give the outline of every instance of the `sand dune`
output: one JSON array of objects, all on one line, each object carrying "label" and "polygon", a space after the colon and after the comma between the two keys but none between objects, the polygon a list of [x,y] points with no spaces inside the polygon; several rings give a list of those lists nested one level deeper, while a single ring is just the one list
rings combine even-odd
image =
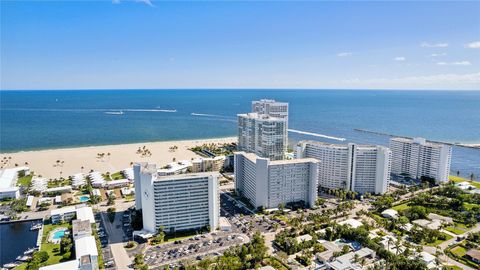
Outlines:
[{"label": "sand dune", "polygon": [[[188,148],[205,143],[224,143],[236,141],[236,137],[229,137],[227,138],[205,139],[178,141],[155,142],[115,145],[84,147],[21,152],[0,154],[0,159],[11,157],[10,162],[4,167],[13,167],[17,164],[22,167],[27,161],[29,167],[38,175],[49,178],[58,178],[61,172],[64,177],[81,172],[87,172],[94,170],[113,173],[123,169],[129,167],[131,162],[152,162],[162,165],[172,162],[173,158],[180,160],[185,159],[189,160],[199,156],[188,150]],[[152,156],[144,157],[136,153],[137,149],[144,146],[150,151]],[[56,166],[56,160],[64,161],[63,166]],[[97,158],[97,153],[105,153],[104,158]],[[179,147],[173,152],[168,149],[173,146]]]}]

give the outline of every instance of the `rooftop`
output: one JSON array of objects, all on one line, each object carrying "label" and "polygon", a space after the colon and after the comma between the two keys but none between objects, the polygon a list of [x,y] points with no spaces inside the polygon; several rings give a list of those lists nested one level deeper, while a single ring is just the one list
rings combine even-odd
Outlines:
[{"label": "rooftop", "polygon": [[87,220],[91,223],[95,223],[95,220],[92,209],[91,207],[81,207],[76,209],[77,213],[77,219],[82,220]]},{"label": "rooftop", "polygon": [[91,228],[90,222],[87,220],[78,220],[78,219],[72,221],[72,229],[73,235],[83,234],[84,233],[91,234],[92,231]]},{"label": "rooftop", "polygon": [[218,174],[218,172],[200,172],[198,173],[193,173],[183,174],[164,176],[156,176],[158,177],[154,180],[157,181],[161,181],[180,180],[186,179],[203,178],[207,178],[211,176],[217,176]]},{"label": "rooftop", "polygon": [[9,190],[15,187],[15,183],[14,180],[16,180],[19,171],[27,171],[30,169],[27,167],[15,167],[17,168],[12,168],[0,170],[0,191],[5,189],[9,189]]},{"label": "rooftop", "polygon": [[468,256],[477,260],[480,260],[480,250],[476,249],[471,249],[465,254]]},{"label": "rooftop", "polygon": [[344,221],[337,223],[340,225],[348,225],[352,227],[353,228],[357,228],[363,225],[364,224],[360,221],[355,219],[348,219]]},{"label": "rooftop", "polygon": [[78,259],[85,255],[87,255],[98,256],[98,252],[95,239],[94,236],[86,236],[75,240],[75,250],[76,258]]},{"label": "rooftop", "polygon": [[[281,160],[277,160],[269,161],[269,164],[272,165],[293,164],[310,162],[317,163],[321,162],[319,160],[312,158],[299,158],[301,159]],[[253,153],[249,153],[241,151],[237,152],[234,153],[236,154],[241,154],[255,164],[258,159],[267,159],[268,161],[268,158],[264,158],[260,157]]]}]

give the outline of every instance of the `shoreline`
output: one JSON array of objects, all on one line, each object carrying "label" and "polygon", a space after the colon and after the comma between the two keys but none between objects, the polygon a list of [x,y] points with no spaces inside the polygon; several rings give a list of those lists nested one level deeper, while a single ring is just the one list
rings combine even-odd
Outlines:
[{"label": "shoreline", "polygon": [[[220,138],[196,139],[152,142],[146,142],[123,144],[93,146],[23,151],[0,154],[0,159],[11,158],[7,165],[3,168],[12,168],[16,165],[21,166],[27,166],[38,175],[48,178],[52,178],[67,177],[77,173],[87,173],[93,170],[103,173],[108,172],[112,174],[127,168],[131,167],[131,163],[140,162],[148,162],[155,163],[159,166],[163,166],[174,161],[189,160],[201,157],[188,149],[206,143],[229,143],[237,141],[237,137],[224,137]],[[152,153],[147,156],[143,156],[136,151],[140,148],[145,147]],[[170,149],[173,146],[177,146],[175,150]]]},{"label": "shoreline", "polygon": [[67,149],[86,148],[93,147],[116,146],[123,145],[144,144],[148,144],[166,142],[173,142],[196,141],[201,140],[203,141],[219,139],[237,139],[237,136],[229,136],[225,137],[219,137],[201,138],[181,139],[165,140],[151,141],[129,142],[124,143],[106,144],[80,145],[64,146],[44,148],[43,147],[26,150],[22,150],[2,151],[0,148],[0,156],[11,154],[25,153],[32,152],[44,151],[55,150]]}]

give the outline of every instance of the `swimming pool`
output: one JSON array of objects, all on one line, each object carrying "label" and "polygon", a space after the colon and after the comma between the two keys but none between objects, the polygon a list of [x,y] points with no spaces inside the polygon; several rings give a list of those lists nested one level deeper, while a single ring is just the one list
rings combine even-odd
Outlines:
[{"label": "swimming pool", "polygon": [[84,196],[79,196],[79,201],[82,202],[86,202],[90,200],[90,197],[87,195],[82,195]]},{"label": "swimming pool", "polygon": [[57,241],[64,237],[66,230],[67,229],[62,229],[64,230],[59,230],[53,233],[52,239],[55,241],[56,239]]}]

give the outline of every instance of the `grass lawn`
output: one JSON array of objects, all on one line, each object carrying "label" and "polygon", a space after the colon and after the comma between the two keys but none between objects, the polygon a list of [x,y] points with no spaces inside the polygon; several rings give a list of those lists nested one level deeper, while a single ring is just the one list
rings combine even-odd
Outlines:
[{"label": "grass lawn", "polygon": [[444,229],[455,234],[460,235],[466,232],[462,229],[454,226],[449,226]]},{"label": "grass lawn", "polygon": [[128,195],[124,196],[125,201],[131,201],[135,200],[135,195]]},{"label": "grass lawn", "polygon": [[17,185],[26,187],[29,186],[33,177],[33,174],[32,174],[19,178],[18,177],[17,184]]},{"label": "grass lawn", "polygon": [[480,205],[471,203],[464,203],[463,206],[464,206],[466,210],[470,210],[474,207],[479,207]]},{"label": "grass lawn", "polygon": [[112,180],[116,180],[125,179],[125,178],[121,172],[120,171],[112,174],[111,173],[111,178]]},{"label": "grass lawn", "polygon": [[472,181],[471,181],[468,179],[460,177],[454,176],[450,175],[452,176],[449,176],[449,180],[454,182],[457,183],[463,182],[467,182],[473,186],[477,188],[480,188],[480,182]]},{"label": "grass lawn", "polygon": [[425,245],[430,246],[436,246],[440,244],[445,241],[449,240],[449,239],[453,238],[452,236],[444,233],[441,234],[444,235],[446,239],[444,240],[437,239],[437,240],[432,243],[428,243]]},{"label": "grass lawn", "polygon": [[25,270],[27,266],[27,263],[23,263],[19,265],[12,269],[15,270]]},{"label": "grass lawn", "polygon": [[400,211],[405,210],[410,208],[410,206],[408,206],[408,203],[404,203],[393,207],[391,208],[397,211]]},{"label": "grass lawn", "polygon": [[52,225],[54,224],[48,224],[44,225],[42,240],[41,251],[46,251],[49,255],[49,259],[43,264],[46,265],[50,265],[59,263],[64,261],[63,258],[63,254],[59,251],[55,252],[54,249],[57,248],[60,250],[60,244],[56,244],[49,242],[48,241],[48,236],[50,232],[54,229],[62,227],[66,227],[71,230],[71,225],[67,223],[63,223],[65,224]]},{"label": "grass lawn", "polygon": [[462,246],[457,246],[450,251],[455,255],[459,257],[463,257],[466,254],[467,250]]},{"label": "grass lawn", "polygon": [[455,265],[448,265],[450,266],[445,266],[445,269],[450,270],[460,270],[464,269]]}]

